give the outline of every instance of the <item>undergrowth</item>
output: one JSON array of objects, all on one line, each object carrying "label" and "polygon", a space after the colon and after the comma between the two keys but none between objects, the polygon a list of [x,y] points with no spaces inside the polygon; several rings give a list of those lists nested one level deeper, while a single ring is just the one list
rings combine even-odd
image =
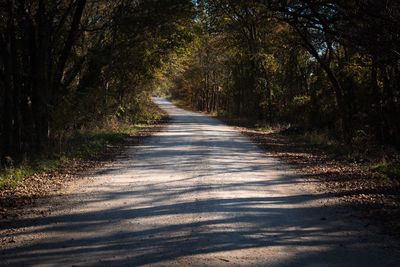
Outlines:
[{"label": "undergrowth", "polygon": [[299,142],[303,142],[309,145],[323,150],[334,158],[351,162],[364,164],[375,176],[379,176],[383,179],[390,179],[400,181],[400,155],[396,150],[366,143],[364,144],[345,144],[330,136],[328,132],[323,132],[313,131],[311,132],[307,132],[292,134],[286,134],[283,132],[286,136],[295,141]]},{"label": "undergrowth", "polygon": [[[314,148],[323,150],[326,153],[336,159],[356,163],[363,163],[375,176],[379,176],[383,179],[392,179],[400,182],[400,155],[398,151],[392,148],[385,148],[369,142],[356,139],[352,144],[346,144],[340,141],[328,131],[309,131],[295,127],[289,124],[284,124],[276,123],[272,125],[264,122],[260,122],[228,114],[221,113],[215,116],[230,125],[250,128],[265,134],[282,134],[294,142],[301,143]],[[171,99],[175,105],[182,108],[196,110],[185,101],[177,99]]]},{"label": "undergrowth", "polygon": [[104,124],[100,127],[82,130],[70,137],[65,139],[62,143],[56,142],[52,145],[43,153],[30,155],[22,161],[18,163],[14,163],[11,158],[7,167],[0,168],[0,189],[10,188],[14,188],[19,184],[27,177],[40,173],[54,171],[67,164],[72,160],[93,158],[101,154],[107,146],[111,146],[123,142],[125,139],[138,133],[138,131],[147,125],[154,123],[162,118],[161,112],[155,109],[151,109],[142,116],[138,122],[133,124],[126,121],[125,122],[112,120]]},{"label": "undergrowth", "polygon": [[271,125],[263,123],[255,122],[231,116],[225,116],[223,115],[219,117],[230,125],[245,127],[253,129],[264,134],[280,134],[285,136],[295,143],[301,144],[324,151],[325,153],[338,160],[343,160],[348,162],[364,164],[374,175],[383,179],[388,179],[400,181],[400,153],[393,148],[381,147],[375,144],[371,144],[367,142],[361,143],[346,144],[341,142],[328,131],[312,131],[300,130],[287,124],[277,124]]}]

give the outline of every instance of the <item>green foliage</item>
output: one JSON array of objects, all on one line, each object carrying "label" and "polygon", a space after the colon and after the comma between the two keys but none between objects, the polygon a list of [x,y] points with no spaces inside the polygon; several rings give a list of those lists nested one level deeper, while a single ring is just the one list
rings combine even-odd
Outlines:
[{"label": "green foliage", "polygon": [[380,175],[384,178],[389,178],[394,179],[399,181],[400,179],[400,163],[396,162],[381,161],[376,163],[375,163],[369,168],[373,171]]},{"label": "green foliage", "polygon": [[[296,131],[329,133],[330,138],[354,147],[364,147],[366,152],[381,146],[400,147],[399,86],[400,76],[399,15],[400,5],[395,1],[364,1],[361,9],[357,1],[271,1],[187,0],[90,1],[80,0],[46,1],[7,1],[7,5],[0,5],[0,126],[0,156],[3,163],[9,158],[18,161],[29,155],[51,148],[52,143],[63,144],[78,133],[104,127],[116,121],[133,125],[151,120],[147,112],[151,95],[155,92],[177,98],[200,110],[219,113],[236,120],[265,125],[292,125]],[[92,147],[100,146],[105,140],[99,140]]]},{"label": "green foliage", "polygon": [[8,156],[17,161],[22,160],[24,154],[33,154],[50,149],[53,142],[61,143],[83,130],[102,127],[110,121],[117,120],[134,124],[152,119],[146,117],[146,110],[150,104],[150,97],[157,86],[157,76],[171,56],[195,38],[193,22],[195,7],[191,0],[88,1],[84,0],[67,0],[58,2],[32,0],[34,1],[7,1],[8,5],[0,5],[0,41],[0,65],[0,110],[5,111],[0,114],[0,159],[3,163]]},{"label": "green foliage", "polygon": [[0,169],[0,189],[7,188],[14,188],[27,177],[44,172],[49,172],[54,171],[67,164],[71,160],[92,158],[102,154],[106,147],[122,143],[128,138],[137,134],[140,129],[161,119],[162,115],[154,110],[148,110],[141,118],[140,123],[134,124],[114,121],[114,123],[109,122],[105,128],[97,129],[93,129],[89,131],[85,131],[68,140],[62,147],[62,151],[56,147],[43,153],[33,155],[20,163],[11,164],[6,168]]},{"label": "green foliage", "polygon": [[[400,5],[390,0],[386,6],[377,2],[364,3],[364,9],[354,8],[354,1],[224,1],[207,0],[200,3],[198,7],[199,18],[196,22],[200,30],[198,34],[200,41],[192,43],[189,53],[174,68],[180,70],[172,73],[172,78],[166,84],[172,96],[188,103],[196,109],[219,113],[236,120],[256,123],[262,125],[292,125],[297,131],[310,132],[328,132],[330,138],[354,147],[358,146],[370,151],[380,146],[400,147],[399,130],[399,91],[398,82],[400,78],[399,61],[398,32],[394,27],[400,17],[390,15],[387,20],[388,10],[400,10]],[[389,27],[381,32],[376,25],[384,24]],[[371,43],[364,41],[364,34]],[[370,15],[379,10],[376,17]],[[378,44],[388,50],[380,49]]]}]

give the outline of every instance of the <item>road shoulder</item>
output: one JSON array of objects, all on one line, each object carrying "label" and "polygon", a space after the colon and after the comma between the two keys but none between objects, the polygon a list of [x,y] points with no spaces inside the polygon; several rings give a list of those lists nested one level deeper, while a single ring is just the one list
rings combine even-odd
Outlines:
[{"label": "road shoulder", "polygon": [[350,162],[344,159],[341,159],[319,147],[314,146],[305,142],[300,142],[282,134],[266,132],[244,127],[237,127],[243,134],[251,138],[253,142],[260,146],[269,157],[277,158],[287,164],[299,175],[304,179],[313,179],[318,181],[316,189],[321,193],[331,194],[334,198],[337,205],[344,207],[348,207],[353,216],[365,220],[365,229],[376,225],[383,233],[400,237],[400,187],[399,183],[393,180],[383,179],[371,171],[365,163]]}]

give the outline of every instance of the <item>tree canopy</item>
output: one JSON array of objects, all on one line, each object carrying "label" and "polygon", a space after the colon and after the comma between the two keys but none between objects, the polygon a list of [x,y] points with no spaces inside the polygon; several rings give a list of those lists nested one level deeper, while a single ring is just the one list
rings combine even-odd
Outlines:
[{"label": "tree canopy", "polygon": [[113,116],[121,118],[126,114],[139,114],[142,107],[147,103],[150,90],[150,84],[157,69],[160,68],[170,53],[192,39],[192,19],[194,15],[194,4],[190,1],[174,0],[118,1],[100,0],[62,0],[58,1],[40,0],[29,0],[23,1],[5,0],[0,3],[0,105],[1,113],[0,122],[1,156],[20,157],[24,154],[45,149],[54,140],[61,138],[67,133]]},{"label": "tree canopy", "polygon": [[288,123],[301,130],[325,129],[338,139],[349,144],[356,144],[360,140],[378,145],[392,145],[399,148],[399,114],[400,49],[399,44],[400,4],[396,1],[381,1],[359,0],[351,1],[329,0],[286,1],[270,0],[235,1],[231,0],[216,1],[212,0],[199,1],[197,8],[203,19],[196,20],[202,29],[201,36],[202,42],[196,44],[194,61],[181,76],[173,92],[190,102],[199,109],[218,112],[268,124],[281,123]]},{"label": "tree canopy", "polygon": [[343,0],[253,0],[247,1],[225,0],[138,0],[134,1],[112,0],[5,0],[0,3],[0,157],[20,158],[25,154],[42,150],[67,134],[111,118],[137,120],[153,93],[163,87],[174,97],[183,99],[198,109],[270,124],[286,123],[300,130],[326,129],[337,139],[350,144],[362,142],[400,147],[399,95],[400,73],[400,5],[397,1]]}]

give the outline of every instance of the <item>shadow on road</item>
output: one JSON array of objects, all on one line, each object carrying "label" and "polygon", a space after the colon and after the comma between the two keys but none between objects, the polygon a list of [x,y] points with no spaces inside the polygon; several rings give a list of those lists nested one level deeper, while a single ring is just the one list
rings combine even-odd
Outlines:
[{"label": "shadow on road", "polygon": [[[197,257],[229,252],[228,257],[219,258],[200,264],[211,265],[228,264],[232,261],[240,265],[252,264],[274,266],[323,266],[328,263],[334,266],[371,266],[400,264],[400,259],[390,252],[379,248],[384,238],[377,235],[370,236],[363,234],[363,225],[355,221],[343,220],[349,215],[333,205],[325,206],[324,200],[330,199],[333,195],[312,193],[301,191],[304,180],[297,177],[274,159],[264,158],[253,144],[216,120],[197,115],[174,115],[175,110],[171,105],[173,121],[168,131],[150,139],[143,145],[132,148],[131,152],[120,157],[114,166],[98,172],[94,179],[110,181],[104,187],[100,186],[89,193],[78,192],[65,198],[59,205],[60,211],[46,217],[22,218],[0,223],[0,230],[15,229],[15,238],[35,237],[34,241],[27,241],[1,250],[0,265],[29,265],[42,264],[63,265],[71,264],[98,265],[130,265],[163,264],[190,256]],[[245,261],[241,264],[236,261],[240,256]],[[195,266],[201,262],[191,262]]]}]

